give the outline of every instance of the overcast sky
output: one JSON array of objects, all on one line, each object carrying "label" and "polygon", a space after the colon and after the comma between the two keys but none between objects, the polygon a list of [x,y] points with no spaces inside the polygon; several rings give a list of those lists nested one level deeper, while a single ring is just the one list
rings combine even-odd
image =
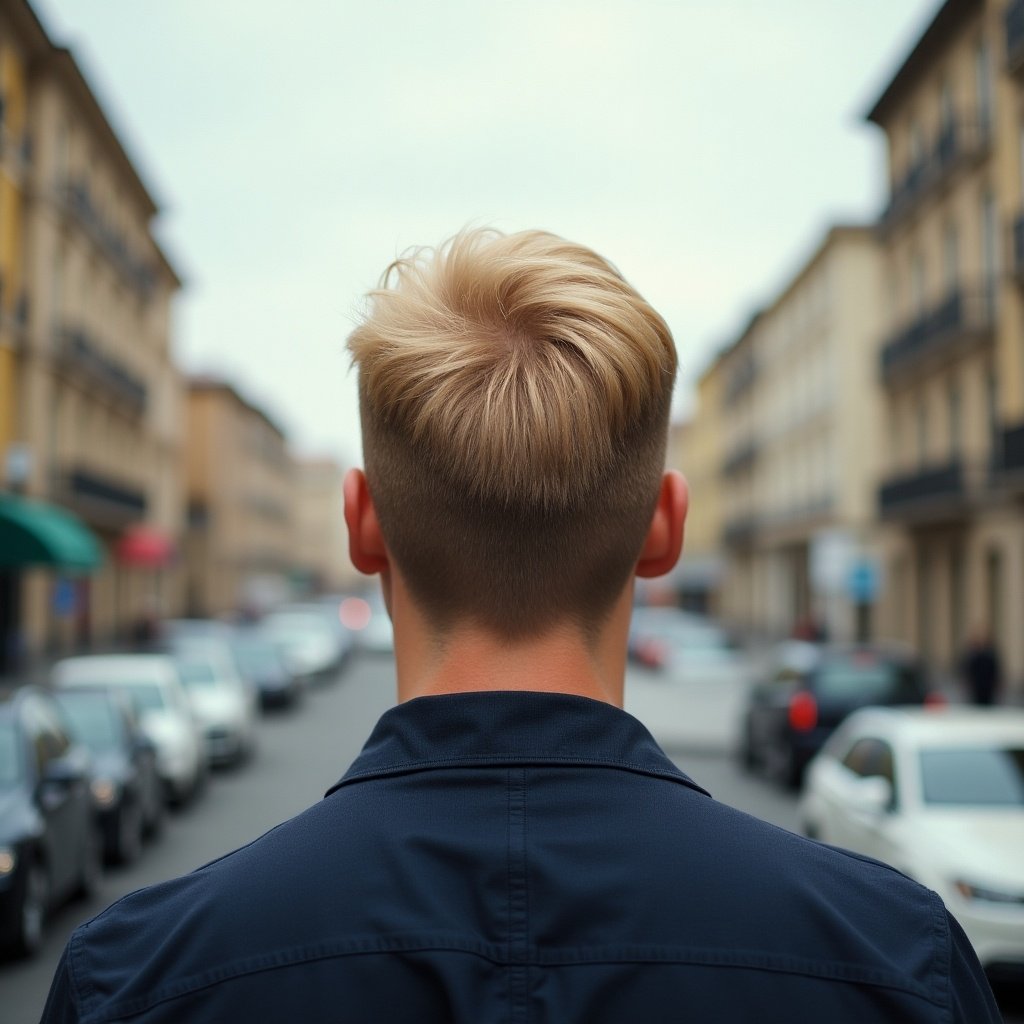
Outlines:
[{"label": "overcast sky", "polygon": [[300,450],[359,460],[356,396],[343,345],[365,293],[394,255],[412,244],[434,244],[468,223],[551,230],[591,246],[610,258],[666,318],[674,332],[682,364],[681,400],[710,357],[794,271],[832,221],[871,218],[885,192],[883,141],[862,117],[937,7],[938,0],[444,0],[295,0],[287,4],[262,0],[33,0],[56,43],[70,45],[162,209],[156,231],[188,284],[176,307],[172,342],[185,368],[223,373],[279,420]]}]

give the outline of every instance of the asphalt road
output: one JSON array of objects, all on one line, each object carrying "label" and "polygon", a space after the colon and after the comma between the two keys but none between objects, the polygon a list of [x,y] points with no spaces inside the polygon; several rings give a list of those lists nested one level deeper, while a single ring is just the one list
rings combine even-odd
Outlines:
[{"label": "asphalt road", "polygon": [[[205,794],[193,805],[170,816],[163,835],[146,849],[137,865],[108,871],[98,899],[70,905],[52,917],[45,950],[33,961],[0,963],[0,1024],[29,1024],[38,1020],[55,966],[68,936],[75,927],[124,894],[142,886],[184,873],[245,843],[313,803],[348,769],[380,714],[395,701],[393,665],[389,658],[364,657],[352,662],[338,679],[310,692],[301,706],[262,717],[258,750],[252,761],[239,769],[215,773]],[[689,732],[668,728],[678,709],[678,697],[656,680],[632,677],[630,683],[637,695],[630,710],[642,717],[679,766],[720,800],[787,828],[797,828],[794,797],[770,784],[744,775],[735,766],[726,729],[698,732],[696,743]],[[690,719],[727,722],[736,697],[726,689],[718,702],[712,692],[694,696]]]}]

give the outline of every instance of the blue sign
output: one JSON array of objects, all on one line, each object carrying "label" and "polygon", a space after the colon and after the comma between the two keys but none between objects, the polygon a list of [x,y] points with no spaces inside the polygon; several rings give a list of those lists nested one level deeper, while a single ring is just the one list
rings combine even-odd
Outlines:
[{"label": "blue sign", "polygon": [[76,610],[77,597],[75,584],[70,580],[61,578],[56,581],[53,592],[53,610],[56,617],[65,618],[72,616]]},{"label": "blue sign", "polygon": [[862,559],[854,563],[850,570],[847,580],[847,592],[853,601],[860,604],[866,604],[874,602],[878,596],[879,586],[879,572],[875,562]]}]

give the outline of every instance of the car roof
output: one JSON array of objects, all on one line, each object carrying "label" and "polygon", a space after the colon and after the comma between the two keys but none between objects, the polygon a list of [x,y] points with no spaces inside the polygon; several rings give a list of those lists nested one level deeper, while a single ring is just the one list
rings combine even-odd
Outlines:
[{"label": "car roof", "polygon": [[843,729],[848,735],[873,731],[918,746],[936,744],[974,744],[980,741],[1017,742],[1024,744],[1024,709],[1000,708],[987,708],[959,705],[941,707],[920,707],[916,706],[860,709],[850,716]]},{"label": "car roof", "polygon": [[126,682],[165,682],[176,677],[176,668],[173,660],[168,654],[115,654],[111,655],[93,655],[68,658],[56,663],[52,674],[57,685],[93,686]]}]

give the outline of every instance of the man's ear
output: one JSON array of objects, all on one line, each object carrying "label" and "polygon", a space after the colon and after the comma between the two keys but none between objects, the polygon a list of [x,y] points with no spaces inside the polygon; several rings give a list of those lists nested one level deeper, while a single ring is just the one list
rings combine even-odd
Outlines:
[{"label": "man's ear", "polygon": [[384,572],[389,566],[389,558],[363,470],[353,468],[346,473],[343,486],[345,519],[348,530],[350,560],[357,570],[368,575]]},{"label": "man's ear", "polygon": [[681,553],[683,541],[685,520],[688,508],[688,486],[682,474],[673,470],[663,475],[660,491],[650,527],[636,569],[636,576],[648,578],[664,575],[674,567]]}]

